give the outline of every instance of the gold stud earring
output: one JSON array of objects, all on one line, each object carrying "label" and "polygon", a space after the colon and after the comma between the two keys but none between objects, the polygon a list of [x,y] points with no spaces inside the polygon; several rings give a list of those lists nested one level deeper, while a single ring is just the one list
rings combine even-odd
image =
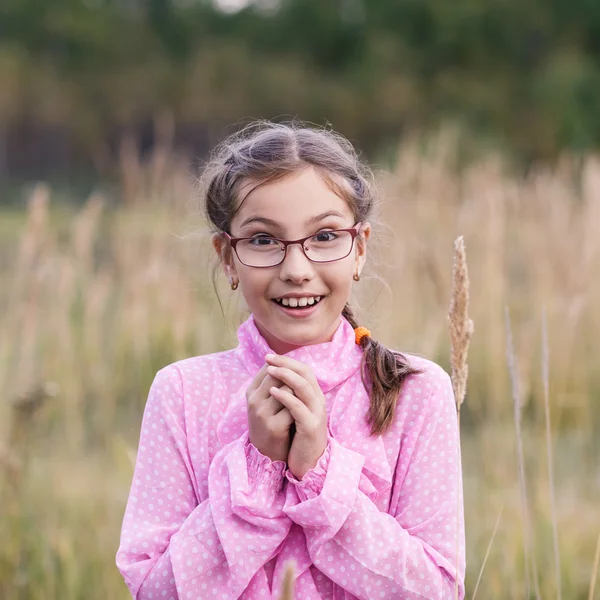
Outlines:
[{"label": "gold stud earring", "polygon": [[360,276],[357,271],[353,276],[354,281],[358,281],[360,280]]},{"label": "gold stud earring", "polygon": [[238,282],[236,281],[231,280],[230,282],[232,291],[233,290],[236,290],[238,287]]}]

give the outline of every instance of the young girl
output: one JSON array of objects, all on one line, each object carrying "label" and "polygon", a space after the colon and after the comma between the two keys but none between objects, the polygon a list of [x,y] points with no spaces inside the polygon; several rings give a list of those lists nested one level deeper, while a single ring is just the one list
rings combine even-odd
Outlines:
[{"label": "young girl", "polygon": [[346,301],[364,266],[371,229],[369,218],[375,201],[371,175],[347,140],[334,133],[297,124],[258,122],[226,140],[217,150],[207,173],[206,213],[214,229],[213,244],[233,290],[240,290],[252,314],[238,329],[238,346],[232,350],[182,360],[161,369],[152,383],[142,423],[137,462],[124,518],[117,565],[135,599],[279,599],[285,563],[295,562],[295,593],[297,600],[428,598],[464,598],[464,518],[458,428],[451,380],[443,369],[426,359],[385,349],[356,320]]}]

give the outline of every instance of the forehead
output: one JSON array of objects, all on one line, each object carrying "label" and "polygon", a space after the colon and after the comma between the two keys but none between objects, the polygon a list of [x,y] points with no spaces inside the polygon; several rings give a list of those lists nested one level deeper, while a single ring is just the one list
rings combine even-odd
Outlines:
[{"label": "forehead", "polygon": [[[281,225],[282,232],[303,232],[306,223],[310,218],[328,211],[338,211],[348,222],[353,220],[353,212],[347,201],[336,194],[314,168],[307,168],[301,171],[293,173],[275,181],[260,185],[256,188],[256,183],[250,183],[243,185],[240,191],[241,207],[232,220],[232,228],[239,228],[244,221],[251,217],[265,217],[277,222]],[[333,217],[334,221],[342,223],[342,219]]]}]

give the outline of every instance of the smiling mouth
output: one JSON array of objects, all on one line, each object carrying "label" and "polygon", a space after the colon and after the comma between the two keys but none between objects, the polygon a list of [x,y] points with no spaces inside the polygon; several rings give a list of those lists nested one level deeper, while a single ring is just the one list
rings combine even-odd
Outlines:
[{"label": "smiling mouth", "polygon": [[296,309],[296,310],[312,308],[318,304],[323,300],[324,296],[317,296],[309,299],[302,299],[301,300],[305,302],[301,305],[298,301],[301,299],[294,298],[285,299],[285,305],[284,303],[284,299],[273,299],[271,300],[284,308],[289,309]]}]

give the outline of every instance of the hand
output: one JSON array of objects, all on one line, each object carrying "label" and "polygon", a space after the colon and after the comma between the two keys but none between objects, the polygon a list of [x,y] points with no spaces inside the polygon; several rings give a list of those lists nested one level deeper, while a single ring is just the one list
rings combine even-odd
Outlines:
[{"label": "hand", "polygon": [[280,355],[267,355],[266,360],[269,365],[267,373],[287,387],[273,386],[269,390],[273,398],[285,406],[295,421],[296,430],[291,445],[287,461],[289,469],[297,479],[301,479],[310,469],[314,468],[327,446],[327,422],[326,401],[313,372],[309,366],[289,357]]},{"label": "hand", "polygon": [[264,365],[250,384],[246,391],[249,427],[249,440],[261,453],[274,461],[278,460],[287,461],[291,441],[290,429],[294,423],[294,419],[291,415],[290,411],[286,408],[270,394],[269,389],[287,389],[288,393],[292,390],[272,377],[267,372],[267,365]]}]

